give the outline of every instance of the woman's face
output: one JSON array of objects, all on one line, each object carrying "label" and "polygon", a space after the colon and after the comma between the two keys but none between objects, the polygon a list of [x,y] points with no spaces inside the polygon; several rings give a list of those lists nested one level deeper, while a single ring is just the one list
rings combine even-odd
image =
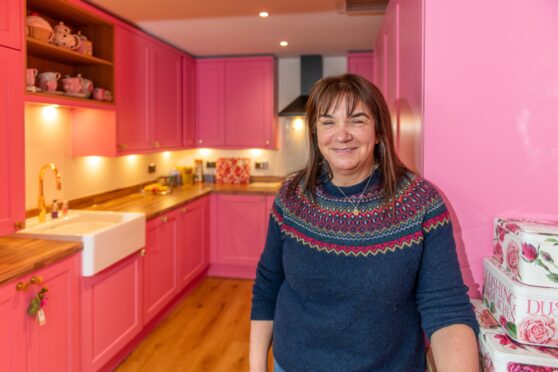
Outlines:
[{"label": "woman's face", "polygon": [[377,142],[374,123],[371,113],[360,101],[352,114],[347,115],[347,100],[341,99],[330,111],[320,116],[317,121],[317,139],[319,150],[328,163],[333,175],[332,181],[338,186],[349,186],[360,182],[370,175],[374,161],[374,147]]}]

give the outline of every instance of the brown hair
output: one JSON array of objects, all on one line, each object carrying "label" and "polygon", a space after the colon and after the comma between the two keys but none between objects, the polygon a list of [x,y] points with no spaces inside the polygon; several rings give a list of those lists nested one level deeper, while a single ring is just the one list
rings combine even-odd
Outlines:
[{"label": "brown hair", "polygon": [[380,90],[367,80],[358,75],[352,74],[343,74],[345,75],[332,76],[321,79],[312,88],[306,106],[306,123],[309,145],[309,155],[307,166],[295,173],[287,189],[287,195],[292,196],[302,179],[303,192],[308,193],[312,199],[316,200],[316,187],[325,168],[328,172],[327,176],[331,179],[331,172],[328,165],[319,149],[317,139],[317,124],[319,116],[329,112],[342,99],[346,99],[348,115],[352,114],[359,102],[366,106],[371,114],[374,121],[376,137],[378,141],[374,149],[374,157],[379,166],[381,173],[380,183],[384,196],[387,200],[395,196],[397,183],[409,170],[402,162],[395,152],[391,118],[387,104]]}]

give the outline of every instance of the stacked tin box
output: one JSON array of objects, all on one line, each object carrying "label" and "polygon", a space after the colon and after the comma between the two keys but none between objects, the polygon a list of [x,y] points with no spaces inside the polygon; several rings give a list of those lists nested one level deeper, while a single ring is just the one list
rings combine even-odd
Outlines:
[{"label": "stacked tin box", "polygon": [[480,319],[481,329],[479,340],[485,371],[531,371],[558,372],[558,223],[498,218],[495,220],[493,257],[484,261],[483,308],[481,303],[476,304],[477,315],[491,313],[494,319],[492,327],[486,327],[486,319]]}]

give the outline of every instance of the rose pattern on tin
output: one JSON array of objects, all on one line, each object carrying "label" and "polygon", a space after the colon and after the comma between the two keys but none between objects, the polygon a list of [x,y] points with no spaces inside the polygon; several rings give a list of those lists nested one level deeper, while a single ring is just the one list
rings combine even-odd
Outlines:
[{"label": "rose pattern on tin", "polygon": [[495,222],[494,234],[493,257],[501,267],[509,271],[521,282],[532,285],[558,288],[558,252],[558,222],[548,221],[537,221],[497,218]]},{"label": "rose pattern on tin", "polygon": [[558,368],[548,367],[544,367],[540,366],[523,364],[510,362],[507,366],[507,371],[510,372],[558,372]]}]

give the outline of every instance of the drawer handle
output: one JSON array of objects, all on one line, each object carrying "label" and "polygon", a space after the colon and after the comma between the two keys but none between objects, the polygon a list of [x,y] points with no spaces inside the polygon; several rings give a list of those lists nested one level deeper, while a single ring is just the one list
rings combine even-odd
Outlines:
[{"label": "drawer handle", "polygon": [[155,141],[153,144],[153,145],[155,148],[159,148],[160,147],[160,143],[159,141]]},{"label": "drawer handle", "polygon": [[187,211],[186,207],[182,207],[184,208],[181,208],[181,212],[184,213],[188,212]]},{"label": "drawer handle", "polygon": [[265,145],[270,145],[270,141],[268,140],[266,140],[265,143]]},{"label": "drawer handle", "polygon": [[140,251],[140,256],[143,257],[146,255],[146,249],[144,248],[143,247]]},{"label": "drawer handle", "polygon": [[120,144],[119,143],[118,148],[120,151],[128,149],[127,148],[127,144]]},{"label": "drawer handle", "polygon": [[39,285],[43,283],[43,278],[40,276],[34,276],[29,280],[29,284],[34,285]]},{"label": "drawer handle", "polygon": [[160,219],[162,223],[167,223],[168,221],[168,216],[162,216],[164,217],[160,217],[162,218]]},{"label": "drawer handle", "polygon": [[203,140],[199,139],[201,140],[198,140],[198,143],[201,144],[203,143]]},{"label": "drawer handle", "polygon": [[23,292],[27,291],[29,285],[28,283],[18,282],[16,285],[16,291],[23,291]]}]

